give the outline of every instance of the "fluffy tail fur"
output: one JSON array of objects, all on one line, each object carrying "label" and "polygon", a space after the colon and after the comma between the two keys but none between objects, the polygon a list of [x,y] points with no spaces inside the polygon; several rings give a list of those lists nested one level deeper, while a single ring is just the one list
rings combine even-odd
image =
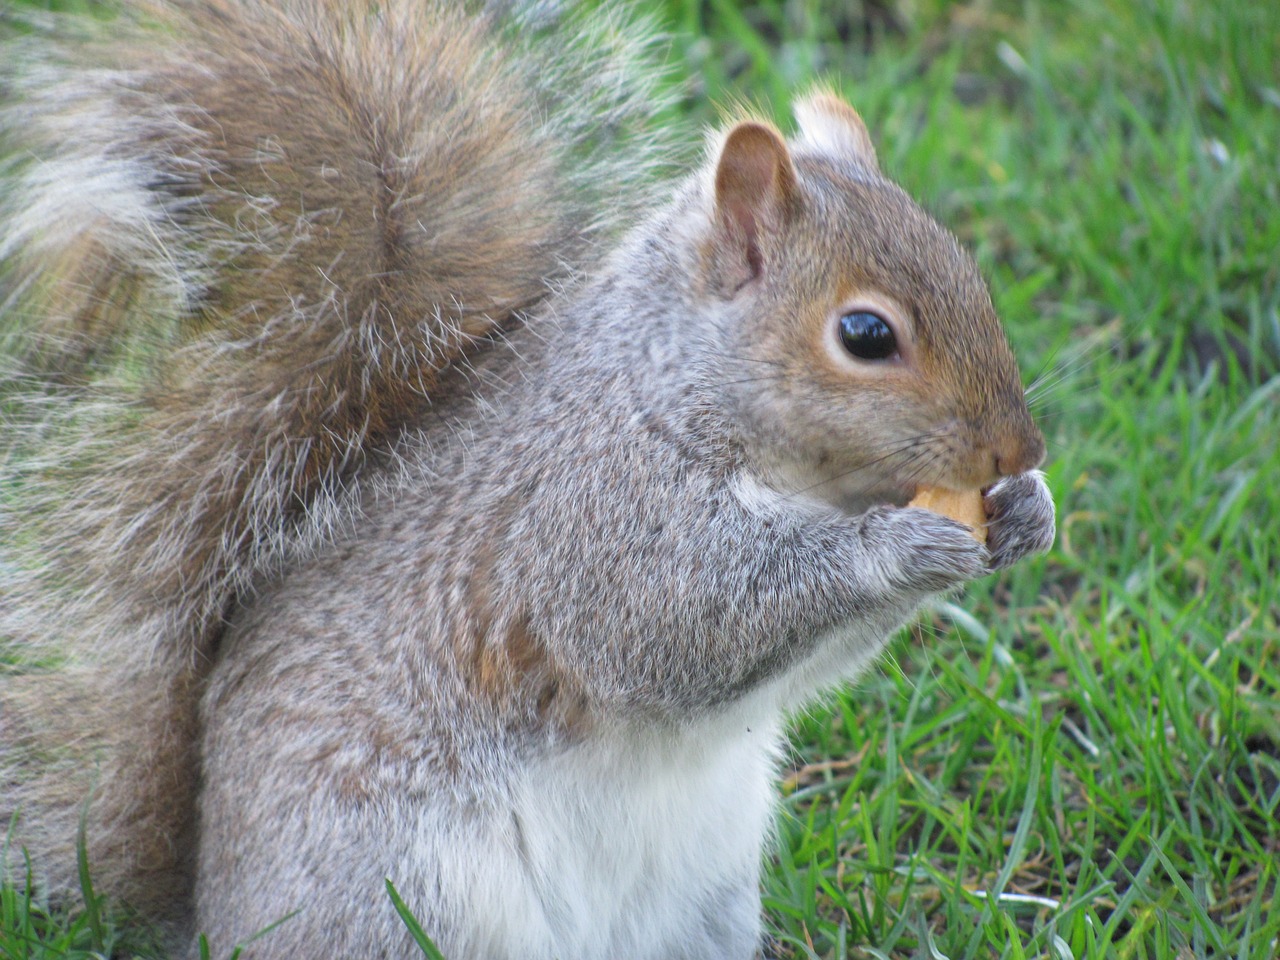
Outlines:
[{"label": "fluffy tail fur", "polygon": [[0,634],[20,663],[0,683],[0,817],[18,813],[18,835],[54,891],[74,887],[76,830],[89,795],[86,844],[100,884],[158,919],[183,913],[191,842],[197,704],[202,672],[229,606],[291,552],[311,548],[340,524],[362,461],[388,445],[431,394],[435,375],[514,323],[591,259],[601,237],[640,198],[654,144],[644,134],[654,99],[642,84],[654,75],[636,31],[539,6],[471,15],[449,0],[196,0],[129,4],[123,15],[73,41],[45,36],[12,43],[11,99],[0,128],[9,155],[0,225]]}]

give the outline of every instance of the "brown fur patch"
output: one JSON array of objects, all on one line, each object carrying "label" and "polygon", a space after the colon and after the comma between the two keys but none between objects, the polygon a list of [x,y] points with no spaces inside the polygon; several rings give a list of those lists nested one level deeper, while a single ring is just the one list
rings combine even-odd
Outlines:
[{"label": "brown fur patch", "polygon": [[500,712],[521,715],[541,726],[572,737],[580,734],[588,719],[587,700],[554,661],[542,640],[537,635],[527,614],[519,609],[500,612],[493,590],[497,552],[490,542],[476,554],[465,591],[467,606],[464,633],[457,639],[461,646],[459,662],[465,665],[467,680],[475,692]]}]

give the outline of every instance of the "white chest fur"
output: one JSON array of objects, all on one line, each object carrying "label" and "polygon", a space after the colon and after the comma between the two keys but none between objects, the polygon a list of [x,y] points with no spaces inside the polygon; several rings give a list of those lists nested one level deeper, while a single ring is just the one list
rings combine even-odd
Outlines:
[{"label": "white chest fur", "polygon": [[678,731],[629,728],[613,730],[543,758],[525,770],[512,787],[509,816],[482,824],[473,858],[450,865],[458,876],[444,888],[466,892],[467,904],[456,904],[463,916],[481,919],[484,929],[474,929],[458,957],[595,960],[693,960],[749,960],[758,945],[760,857],[770,827],[779,732],[776,718],[742,707]]}]

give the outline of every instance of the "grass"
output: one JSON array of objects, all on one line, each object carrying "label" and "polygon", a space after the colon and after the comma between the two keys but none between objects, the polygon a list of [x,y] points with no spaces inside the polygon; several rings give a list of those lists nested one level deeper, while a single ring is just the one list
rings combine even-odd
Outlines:
[{"label": "grass", "polygon": [[1028,373],[1045,372],[1036,404],[1050,442],[1049,478],[1058,498],[1061,536],[1053,554],[976,587],[891,648],[891,658],[854,690],[797,720],[777,856],[766,877],[767,908],[782,957],[1272,958],[1280,954],[1280,498],[1272,481],[1280,469],[1280,273],[1276,151],[1280,138],[1280,9],[1273,5],[1073,2],[915,5],[874,29],[869,52],[836,42],[838,20],[810,3],[745,14],[719,3],[683,16],[723,34],[692,45],[705,95],[721,98],[738,83],[776,95],[816,69],[834,74],[871,125],[885,166],[976,250]]},{"label": "grass", "polygon": [[[23,858],[25,881],[21,889],[8,882],[0,884],[0,956],[7,960],[84,960],[120,956],[159,956],[159,950],[149,930],[129,922],[127,915],[112,909],[102,896],[94,890],[87,861],[81,846],[79,856],[82,903],[80,909],[69,914],[65,909],[51,906],[36,892],[32,892],[30,863]],[[20,855],[5,841],[2,852],[7,864]]]},{"label": "grass", "polygon": [[[1034,400],[1049,440],[1048,476],[1058,498],[1060,540],[1051,555],[981,583],[893,644],[890,656],[854,689],[797,719],[776,853],[764,877],[768,920],[781,958],[1234,958],[1280,957],[1280,315],[1280,6],[1272,3],[1088,0],[1058,2],[770,2],[745,9],[729,0],[666,0],[680,113],[701,123],[721,104],[746,95],[783,114],[789,93],[818,75],[837,82],[869,121],[884,167],[956,230],[979,257],[1029,377],[1043,376]],[[16,952],[39,937],[6,889],[0,955],[58,957],[56,932],[45,954]]]}]

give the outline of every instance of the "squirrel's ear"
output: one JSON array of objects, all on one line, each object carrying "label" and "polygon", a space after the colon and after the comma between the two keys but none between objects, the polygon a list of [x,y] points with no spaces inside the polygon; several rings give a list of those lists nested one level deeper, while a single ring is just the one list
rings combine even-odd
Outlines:
[{"label": "squirrel's ear", "polygon": [[815,92],[796,102],[793,109],[799,128],[799,144],[820,153],[844,158],[873,171],[879,170],[875,149],[866,126],[859,114],[843,100],[830,92]]},{"label": "squirrel's ear", "polygon": [[778,234],[786,226],[796,188],[796,178],[786,143],[779,132],[770,125],[756,121],[743,121],[733,127],[723,141],[716,164],[715,185],[715,217],[717,257],[721,284],[730,293],[761,275],[765,268],[767,238]]}]

